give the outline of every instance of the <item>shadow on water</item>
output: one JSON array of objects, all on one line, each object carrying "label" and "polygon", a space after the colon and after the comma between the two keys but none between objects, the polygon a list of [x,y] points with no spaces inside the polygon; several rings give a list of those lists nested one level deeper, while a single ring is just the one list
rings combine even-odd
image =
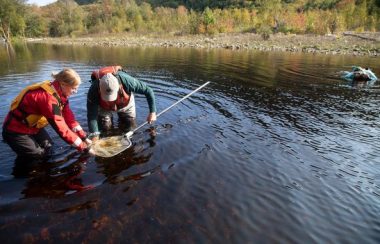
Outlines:
[{"label": "shadow on water", "polygon": [[374,86],[375,85],[375,81],[352,81],[348,82],[348,84],[349,85],[353,88],[362,89],[370,88]]}]

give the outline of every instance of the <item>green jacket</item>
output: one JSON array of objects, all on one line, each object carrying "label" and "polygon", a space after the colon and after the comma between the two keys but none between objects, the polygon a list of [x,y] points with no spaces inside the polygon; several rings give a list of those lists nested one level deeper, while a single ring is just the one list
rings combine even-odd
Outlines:
[{"label": "green jacket", "polygon": [[[147,85],[143,82],[129,75],[124,71],[121,70],[115,75],[122,84],[124,89],[127,93],[131,93],[131,92],[139,94],[143,94],[147,99],[148,104],[150,113],[156,112],[155,98],[153,90]],[[87,96],[87,116],[88,122],[89,132],[93,134],[99,134],[99,130],[97,118],[98,116],[98,109],[100,97],[99,84],[99,80],[92,80],[92,83],[89,89]]]}]

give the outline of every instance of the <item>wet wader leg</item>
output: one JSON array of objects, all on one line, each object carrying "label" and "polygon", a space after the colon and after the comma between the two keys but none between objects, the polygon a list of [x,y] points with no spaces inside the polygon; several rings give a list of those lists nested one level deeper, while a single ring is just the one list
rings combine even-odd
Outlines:
[{"label": "wet wader leg", "polygon": [[[34,135],[21,134],[9,132],[3,130],[3,137],[6,142],[17,155],[22,158],[27,158],[31,160],[42,160],[46,158],[46,152],[45,148],[40,145]],[[40,135],[38,136],[40,141],[45,135],[46,130]],[[50,140],[45,137],[42,141]]]},{"label": "wet wader leg", "polygon": [[12,172],[12,175],[16,178],[24,178],[29,176],[31,172],[32,172],[38,168],[38,166],[44,161],[41,159],[33,159],[27,158],[23,156],[17,156],[16,158]]},{"label": "wet wader leg", "polygon": [[113,127],[113,116],[111,111],[107,111],[102,109],[100,109],[98,115],[98,123],[101,131],[104,132],[110,131]]},{"label": "wet wader leg", "polygon": [[99,116],[99,122],[101,131],[107,131],[111,130],[113,126],[113,121],[111,120],[113,120],[112,116]]},{"label": "wet wader leg", "polygon": [[119,110],[118,111],[118,120],[119,118],[118,125],[119,129],[123,132],[127,132],[132,130],[137,127],[135,117],[136,119],[136,112],[135,101],[133,93],[131,93],[129,102],[127,106]]},{"label": "wet wader leg", "polygon": [[118,115],[118,125],[119,129],[123,132],[127,132],[133,130],[135,127],[136,129],[136,121],[134,117],[130,117],[129,114],[121,112],[119,112]]},{"label": "wet wader leg", "polygon": [[45,149],[45,156],[50,156],[53,143],[51,138],[47,132],[43,127],[34,137],[37,142],[41,147]]}]

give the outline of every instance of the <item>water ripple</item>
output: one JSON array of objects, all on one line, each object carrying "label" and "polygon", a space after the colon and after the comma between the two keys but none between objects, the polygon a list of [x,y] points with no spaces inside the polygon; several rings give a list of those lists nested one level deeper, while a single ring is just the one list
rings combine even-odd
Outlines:
[{"label": "water ripple", "polygon": [[[0,184],[1,190],[2,237],[27,233],[23,238],[40,241],[41,233],[51,232],[51,241],[86,242],[93,239],[118,242],[126,236],[132,242],[184,242],[245,243],[249,242],[312,243],[336,242],[353,243],[375,243],[379,236],[380,171],[379,164],[379,85],[355,86],[339,79],[336,73],[353,64],[364,65],[374,59],[291,54],[255,52],[233,52],[229,50],[159,49],[134,49],[117,47],[101,49],[52,46],[37,50],[48,58],[39,57],[39,61],[27,62],[29,71],[15,69],[0,77],[1,109],[0,118],[4,117],[10,102],[24,85],[50,78],[50,72],[65,66],[75,67],[83,81],[78,93],[71,98],[70,104],[81,124],[86,125],[86,109],[83,100],[90,85],[88,81],[91,71],[105,65],[120,63],[134,76],[149,84],[155,91],[158,113],[205,82],[212,81],[209,85],[161,116],[156,123],[137,131],[132,138],[133,146],[113,158],[83,158],[63,143],[53,131],[49,129],[57,148],[48,172],[23,180],[14,179],[11,174],[15,156],[4,143]],[[145,97],[137,94],[138,124],[144,122],[148,109]],[[91,190],[67,189],[72,185],[85,187],[92,186]]]}]

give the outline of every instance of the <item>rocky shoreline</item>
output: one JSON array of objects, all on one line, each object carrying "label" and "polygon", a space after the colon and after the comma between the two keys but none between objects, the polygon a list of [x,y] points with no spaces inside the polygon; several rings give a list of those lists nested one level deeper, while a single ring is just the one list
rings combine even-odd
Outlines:
[{"label": "rocky shoreline", "polygon": [[27,39],[27,42],[64,45],[103,46],[153,47],[173,47],[180,48],[184,47],[195,48],[204,48],[208,49],[215,48],[238,50],[282,51],[291,52],[318,53],[324,54],[339,55],[372,56],[376,57],[380,56],[380,33],[360,33],[362,34],[347,33],[339,35],[326,35],[322,36],[314,35],[289,35],[279,34],[271,35],[268,40],[264,40],[260,35],[251,33],[239,33],[235,34],[221,34],[213,36],[199,35],[189,35],[185,36],[179,35],[170,35],[166,36],[158,35],[133,35],[129,34],[117,35],[93,36],[70,38],[41,38]]}]

